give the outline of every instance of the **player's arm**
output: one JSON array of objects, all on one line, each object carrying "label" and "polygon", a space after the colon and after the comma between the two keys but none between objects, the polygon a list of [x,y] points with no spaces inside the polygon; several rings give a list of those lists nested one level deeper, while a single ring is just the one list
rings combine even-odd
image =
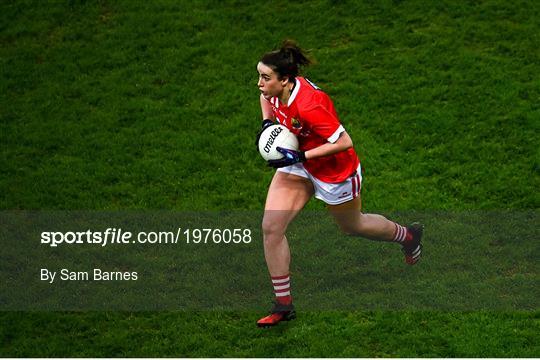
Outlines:
[{"label": "player's arm", "polygon": [[285,156],[281,159],[268,161],[269,166],[278,168],[294,164],[299,162],[303,162],[307,160],[330,155],[349,149],[353,146],[352,140],[345,130],[340,126],[335,135],[336,139],[329,139],[335,142],[328,142],[313,149],[306,151],[301,151],[277,147],[277,150]]},{"label": "player's arm", "polygon": [[343,127],[340,124],[337,130],[328,138],[328,142],[313,149],[306,151],[307,152],[277,147],[277,150],[285,156],[281,159],[268,161],[269,165],[277,168],[294,164],[294,163],[303,162],[309,159],[314,159],[319,157],[331,155],[348,149],[353,146],[352,140]]},{"label": "player's arm", "polygon": [[334,142],[328,142],[313,149],[309,150],[305,152],[305,156],[306,160],[312,159],[316,158],[330,155],[341,152],[353,147],[353,143],[351,138],[347,132],[342,128],[343,131],[339,133],[337,140]]},{"label": "player's arm", "polygon": [[313,149],[306,151],[305,155],[306,159],[313,159],[341,152],[353,147],[353,143],[351,138],[335,115],[322,106],[315,106],[305,112],[304,117],[310,124],[313,131],[320,136],[328,140],[327,142]]},{"label": "player's arm", "polygon": [[274,116],[270,102],[261,94],[260,99],[261,108],[262,112],[262,119],[268,119],[273,121],[274,120]]},{"label": "player's arm", "polygon": [[352,140],[343,127],[339,122],[339,120],[325,109],[319,106],[305,112],[304,119],[314,125],[310,128],[322,137],[327,139],[326,143],[315,148],[305,152],[277,147],[277,151],[283,154],[284,158],[276,160],[270,160],[269,165],[273,167],[281,167],[291,165],[298,162],[303,162],[307,160],[330,155],[349,149],[353,146]]},{"label": "player's arm", "polygon": [[268,127],[273,124],[275,120],[271,104],[266,100],[262,94],[261,94],[260,98],[260,102],[262,113],[263,121],[262,119],[261,127],[259,131],[256,136],[255,144],[258,150],[258,143],[261,135],[264,130]]}]

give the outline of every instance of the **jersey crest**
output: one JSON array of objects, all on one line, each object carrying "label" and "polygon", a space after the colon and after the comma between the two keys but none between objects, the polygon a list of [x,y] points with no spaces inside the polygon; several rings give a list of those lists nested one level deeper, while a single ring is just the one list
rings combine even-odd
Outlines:
[{"label": "jersey crest", "polygon": [[296,129],[301,129],[302,127],[302,125],[298,119],[294,118],[292,118],[291,123],[292,127]]}]

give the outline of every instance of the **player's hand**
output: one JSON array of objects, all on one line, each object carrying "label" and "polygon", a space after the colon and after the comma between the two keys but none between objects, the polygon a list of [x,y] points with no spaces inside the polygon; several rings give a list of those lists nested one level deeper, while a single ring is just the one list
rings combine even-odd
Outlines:
[{"label": "player's hand", "polygon": [[256,137],[256,138],[255,144],[258,151],[258,145],[260,137],[263,131],[268,127],[274,124],[274,121],[273,121],[269,119],[264,119],[262,123],[261,128]]},{"label": "player's hand", "polygon": [[284,155],[283,159],[273,160],[269,160],[268,165],[275,168],[279,168],[291,165],[297,163],[306,161],[305,155],[305,151],[297,151],[283,148],[279,147],[275,147],[277,151]]}]

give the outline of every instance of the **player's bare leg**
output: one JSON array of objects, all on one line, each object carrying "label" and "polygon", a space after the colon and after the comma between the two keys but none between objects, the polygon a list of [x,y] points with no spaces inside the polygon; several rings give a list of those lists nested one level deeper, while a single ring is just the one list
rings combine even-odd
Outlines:
[{"label": "player's bare leg", "polygon": [[395,224],[381,215],[375,214],[366,214],[361,211],[361,199],[359,195],[355,199],[339,205],[328,205],[328,208],[341,230],[347,234],[363,236],[369,239],[383,241],[392,241],[395,228]]},{"label": "player's bare leg", "polygon": [[287,227],[309,200],[314,192],[313,187],[310,181],[302,177],[277,171],[268,190],[262,227],[265,257],[272,280],[276,296],[276,303],[269,316],[261,319],[257,322],[258,326],[263,327],[272,326],[284,320],[289,320],[295,317],[290,290],[289,268],[290,264],[290,249],[285,234]]},{"label": "player's bare leg", "polygon": [[302,177],[277,171],[274,176],[268,191],[262,225],[265,256],[269,271],[272,276],[279,276],[288,273],[289,269],[290,257],[289,248],[285,234],[287,227],[309,200],[313,194],[314,190],[310,181]]},{"label": "player's bare leg", "polygon": [[373,240],[395,242],[401,243],[406,262],[411,265],[415,264],[420,258],[422,246],[420,241],[422,236],[423,228],[421,224],[415,223],[406,228],[378,214],[366,214],[361,211],[361,199],[360,196],[350,201],[339,205],[328,205],[329,210],[340,227],[342,231],[348,234],[361,236]]}]

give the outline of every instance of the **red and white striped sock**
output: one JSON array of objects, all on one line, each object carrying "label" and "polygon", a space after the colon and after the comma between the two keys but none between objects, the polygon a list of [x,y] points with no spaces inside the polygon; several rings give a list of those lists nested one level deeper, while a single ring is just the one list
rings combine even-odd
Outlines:
[{"label": "red and white striped sock", "polygon": [[395,229],[394,234],[392,240],[396,242],[402,243],[412,240],[412,235],[407,229],[407,228],[396,223],[394,223],[395,225]]},{"label": "red and white striped sock", "polygon": [[276,296],[276,300],[282,304],[289,304],[292,302],[292,298],[290,288],[290,278],[289,274],[282,276],[273,276],[271,277],[275,295]]}]

